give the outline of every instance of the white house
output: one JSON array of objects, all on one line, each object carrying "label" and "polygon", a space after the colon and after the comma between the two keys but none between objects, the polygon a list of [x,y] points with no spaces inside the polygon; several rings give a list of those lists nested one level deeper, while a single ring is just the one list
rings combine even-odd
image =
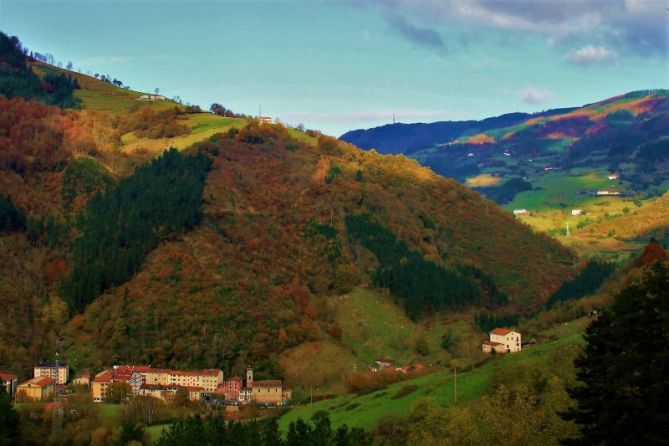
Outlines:
[{"label": "white house", "polygon": [[504,328],[494,328],[489,334],[489,340],[483,341],[482,350],[487,353],[491,353],[493,350],[498,353],[517,352],[521,350],[521,334],[512,330]]},{"label": "white house", "polygon": [[520,215],[529,215],[529,211],[528,211],[525,209],[514,209],[513,211],[513,215],[517,216]]},{"label": "white house", "polygon": [[612,173],[608,175],[608,179],[616,181],[620,179],[620,174],[618,173]]},{"label": "white house", "polygon": [[165,96],[157,94],[142,94],[139,99],[140,100],[149,100],[153,101],[158,100],[164,100],[168,99]]},{"label": "white house", "polygon": [[621,193],[620,191],[616,190],[611,190],[605,189],[603,190],[599,190],[597,191],[597,195],[620,195]]},{"label": "white house", "polygon": [[572,209],[571,211],[571,215],[574,216],[579,216],[583,214],[583,210],[581,209]]}]

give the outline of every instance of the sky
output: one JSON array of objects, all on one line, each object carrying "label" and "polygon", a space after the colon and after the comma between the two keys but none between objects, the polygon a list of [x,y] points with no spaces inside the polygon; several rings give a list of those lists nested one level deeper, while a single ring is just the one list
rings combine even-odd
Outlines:
[{"label": "sky", "polygon": [[478,119],[515,111],[531,112],[590,103],[633,90],[669,87],[669,0],[306,0],[242,1],[146,0],[124,1],[102,0],[0,0],[0,30],[18,36],[31,50],[52,53],[57,61],[73,63],[75,70],[112,75],[140,92],[160,89],[161,94],[208,108],[212,102],[218,102],[239,113],[269,115],[291,125],[301,124],[337,136],[351,129],[374,127],[392,122],[394,114],[398,122],[431,122],[443,120]]}]

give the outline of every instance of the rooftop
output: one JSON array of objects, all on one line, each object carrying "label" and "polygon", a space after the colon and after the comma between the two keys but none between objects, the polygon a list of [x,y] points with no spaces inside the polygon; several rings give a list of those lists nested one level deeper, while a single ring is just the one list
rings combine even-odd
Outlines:
[{"label": "rooftop", "polygon": [[5,381],[11,381],[17,379],[17,376],[16,376],[12,374],[0,371],[0,380]]},{"label": "rooftop", "polygon": [[47,362],[42,362],[36,365],[35,368],[57,368],[61,367],[68,368],[68,364],[64,362],[56,361],[45,361]]},{"label": "rooftop", "polygon": [[31,385],[40,386],[40,387],[48,385],[55,382],[51,377],[47,377],[46,376],[42,377],[36,377],[29,380],[21,384],[22,385]]},{"label": "rooftop", "polygon": [[505,328],[494,328],[490,333],[490,334],[499,335],[503,336],[508,334],[512,332],[512,330]]},{"label": "rooftop", "polygon": [[282,381],[280,380],[265,380],[261,381],[255,381],[253,384],[254,387],[281,387],[282,385]]}]

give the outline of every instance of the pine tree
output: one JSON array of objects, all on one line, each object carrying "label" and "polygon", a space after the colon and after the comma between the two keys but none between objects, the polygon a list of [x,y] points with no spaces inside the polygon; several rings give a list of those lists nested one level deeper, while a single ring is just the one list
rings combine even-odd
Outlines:
[{"label": "pine tree", "polygon": [[584,353],[574,362],[578,369],[577,376],[582,385],[569,389],[570,395],[577,400],[577,407],[565,414],[565,418],[574,420],[581,428],[581,437],[570,443],[582,445],[652,445],[669,444],[669,327],[669,271],[666,264],[657,262],[645,272],[642,280],[631,284],[615,296],[612,306],[589,326],[585,338],[587,343]]},{"label": "pine tree", "polygon": [[6,391],[4,386],[0,386],[0,446],[8,446],[17,444],[20,436],[19,425],[20,422],[19,415],[14,408],[11,403],[9,394]]}]

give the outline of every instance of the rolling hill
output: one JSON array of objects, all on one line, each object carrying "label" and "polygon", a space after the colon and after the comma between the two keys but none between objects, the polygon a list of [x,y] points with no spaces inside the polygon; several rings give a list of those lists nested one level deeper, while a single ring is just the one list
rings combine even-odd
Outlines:
[{"label": "rolling hill", "polygon": [[[398,324],[412,325],[428,318],[474,308],[517,313],[538,307],[574,272],[574,254],[517,221],[493,203],[452,180],[446,180],[403,156],[384,156],[359,149],[326,136],[240,118],[219,117],[169,102],[138,102],[137,93],[82,75],[35,63],[32,72],[45,77],[49,71],[69,80],[76,88],[68,90],[79,102],[75,108],[61,108],[22,98],[0,99],[0,107],[10,119],[2,121],[4,135],[8,135],[0,159],[2,193],[26,222],[3,233],[3,295],[17,306],[11,323],[2,324],[2,352],[9,369],[23,373],[33,361],[51,356],[58,348],[75,368],[95,370],[112,362],[139,362],[178,367],[221,367],[230,373],[252,362],[268,376],[283,376],[291,352],[320,341],[362,363],[391,349],[407,333],[401,330],[387,343],[370,343],[375,334],[351,322],[369,320],[370,315],[343,316],[358,304],[339,298],[359,286],[387,292],[386,303]],[[441,334],[421,330],[433,352]],[[415,338],[407,345],[406,361],[419,354]],[[359,305],[384,308],[357,291]],[[202,187],[201,200],[189,193]],[[167,146],[180,150],[160,155]],[[20,287],[10,277],[24,277]]]},{"label": "rolling hill", "polygon": [[[470,186],[509,209],[527,209],[531,216],[521,218],[537,229],[559,238],[585,255],[599,252],[595,239],[568,240],[568,224],[572,230],[602,219],[612,220],[641,205],[643,200],[659,196],[666,192],[669,169],[669,92],[665,90],[649,90],[629,93],[577,108],[553,110],[532,115],[513,114],[478,122],[443,123],[388,126],[346,133],[340,139],[361,142],[363,148],[380,147],[382,152],[403,152],[442,175],[454,178]],[[631,243],[624,250],[638,251],[643,244]],[[620,195],[598,196],[597,191],[614,191]],[[586,211],[572,218],[570,209],[580,209]],[[668,226],[666,218],[662,224]]]}]

